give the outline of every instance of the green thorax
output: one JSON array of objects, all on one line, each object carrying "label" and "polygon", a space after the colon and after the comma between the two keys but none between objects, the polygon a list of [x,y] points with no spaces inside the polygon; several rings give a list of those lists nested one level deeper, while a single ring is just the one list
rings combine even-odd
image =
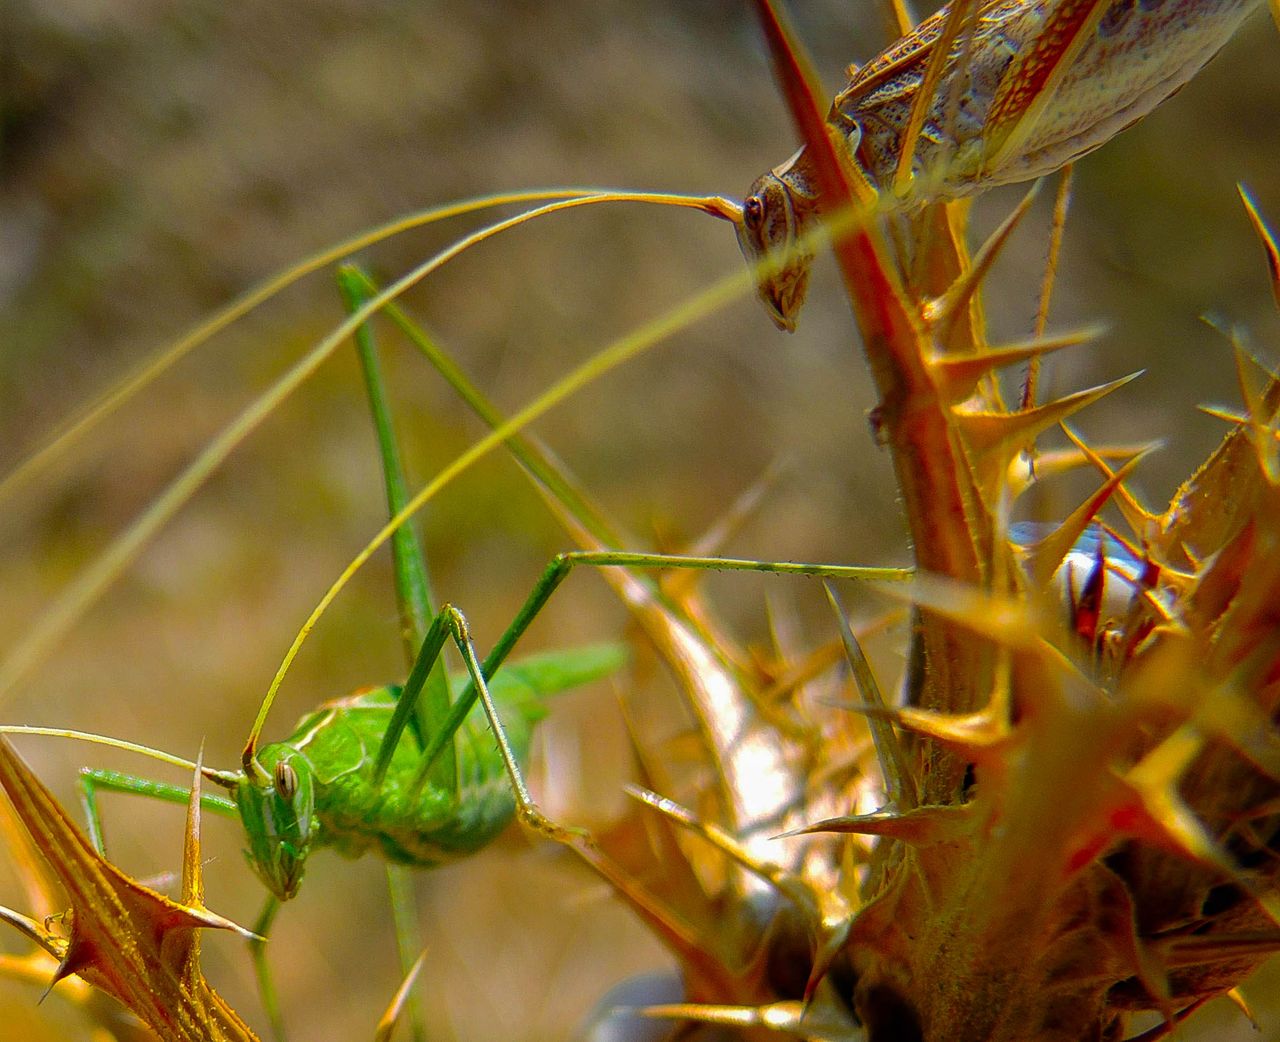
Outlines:
[{"label": "green thorax", "polygon": [[[262,748],[258,761],[270,773],[281,758],[298,756],[304,760],[314,781],[315,831],[311,845],[332,847],[353,858],[372,849],[392,861],[425,868],[447,862],[481,848],[508,824],[515,810],[511,786],[481,705],[477,702],[454,738],[457,773],[456,791],[450,791],[431,778],[417,786],[423,764],[421,744],[410,728],[402,734],[381,784],[374,784],[373,767],[400,693],[399,686],[383,686],[329,702],[301,719],[290,737]],[[533,726],[546,713],[543,697],[609,673],[620,663],[622,652],[614,645],[530,657],[504,666],[488,684],[508,738],[519,762],[526,760]]]}]

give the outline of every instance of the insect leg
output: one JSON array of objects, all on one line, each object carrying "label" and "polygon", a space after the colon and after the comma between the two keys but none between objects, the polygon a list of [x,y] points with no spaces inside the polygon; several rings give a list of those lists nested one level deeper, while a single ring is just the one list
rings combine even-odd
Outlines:
[{"label": "insect leg", "polygon": [[253,928],[254,938],[249,941],[250,952],[262,1004],[275,1042],[285,1042],[286,1035],[279,1000],[267,955],[268,936],[282,903],[272,894],[268,894],[264,907]]},{"label": "insect leg", "polygon": [[[496,673],[522,635],[566,577],[577,565],[657,569],[680,568],[723,571],[748,571],[830,578],[901,582],[914,576],[910,568],[865,568],[846,566],[607,551],[578,551],[559,555],[551,561],[518,614],[483,663],[478,662],[465,618],[452,605],[446,605],[434,621],[413,673],[426,676],[425,656],[438,656],[447,634],[452,637],[464,659],[471,682],[455,702],[445,729],[433,735],[424,755],[424,772],[430,769],[435,749],[449,743],[478,697],[499,745],[499,750],[512,783],[521,820],[551,838],[568,842],[583,834],[552,823],[537,807],[529,792],[485,682]],[[394,742],[395,717],[408,718],[411,677],[404,690],[384,747],[387,762]]]},{"label": "insect leg", "polygon": [[473,686],[477,693],[496,741],[514,792],[517,814],[523,823],[549,838],[562,842],[590,841],[589,834],[584,831],[558,825],[545,816],[531,796],[516,757],[489,691],[484,672],[478,659],[465,617],[450,605],[445,605],[438,617],[445,619],[451,636],[462,656]]},{"label": "insect leg", "polygon": [[[577,566],[658,569],[680,568],[707,571],[744,571],[817,577],[831,579],[889,582],[909,581],[915,573],[909,568],[874,568],[793,562],[768,562],[740,559],[592,550],[567,552],[556,556],[548,565],[521,609],[480,666],[479,673],[485,680],[492,678],[526,630],[571,571]],[[442,729],[431,736],[424,753],[424,759],[429,768],[442,748],[447,745],[477,700],[478,686],[473,678],[454,703]],[[410,691],[407,683],[401,702]],[[442,634],[437,637],[442,645],[445,638]],[[402,713],[398,706],[396,716]]]},{"label": "insect leg", "polygon": [[[185,805],[190,801],[191,787],[167,783],[110,770],[82,768],[79,775],[78,786],[86,816],[88,837],[95,850],[101,855],[105,852],[99,807],[97,801],[98,790],[128,793]],[[229,798],[210,793],[200,796],[203,808],[232,817],[236,815],[236,804]]]},{"label": "insect leg", "polygon": [[[412,521],[401,525],[391,537],[397,598],[408,667],[413,668],[436,610],[424,553]],[[399,444],[394,428],[390,406],[371,326],[365,323],[355,331],[355,342],[362,369],[381,460],[388,508],[391,516],[399,515],[410,499]],[[436,660],[425,678],[424,696],[416,699],[410,723],[420,743],[438,730],[452,700],[443,662]],[[358,268],[345,264],[337,272],[338,285],[349,311],[357,312],[373,295]],[[451,791],[456,783],[456,772],[452,755],[441,756],[434,780],[444,791]]]},{"label": "insect leg", "polygon": [[[425,556],[415,525],[411,521],[397,528],[391,539],[398,607],[407,660],[411,671],[435,610]],[[363,374],[382,463],[385,490],[390,516],[397,516],[410,500],[406,478],[371,323],[356,328],[354,339]],[[402,972],[409,975],[417,953],[423,948],[415,891],[404,867],[388,864],[386,872]],[[425,678],[425,696],[413,699],[414,713],[411,719],[420,747],[435,728],[437,720],[447,714],[452,695],[443,661],[437,659]],[[356,312],[377,294],[368,290],[361,272],[349,263],[337,268],[338,287],[350,314]],[[443,792],[454,792],[458,781],[452,744],[435,767],[433,781]],[[426,1036],[419,997],[409,999],[408,1019],[415,1042],[423,1042]],[[260,976],[261,987],[268,983]]]}]

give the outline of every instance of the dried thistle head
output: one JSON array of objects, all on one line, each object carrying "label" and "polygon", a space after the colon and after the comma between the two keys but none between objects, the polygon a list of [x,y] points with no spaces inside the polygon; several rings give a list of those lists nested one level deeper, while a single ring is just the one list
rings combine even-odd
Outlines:
[{"label": "dried thistle head", "polygon": [[[25,878],[45,908],[58,905],[59,891],[65,894],[70,908],[58,916],[67,924],[65,935],[49,925],[5,909],[3,918],[58,962],[49,977],[49,988],[72,975],[117,1001],[162,1042],[254,1042],[257,1035],[209,985],[201,969],[199,931],[206,928],[229,929],[249,938],[253,934],[204,908],[199,839],[200,817],[200,776],[197,770],[187,819],[181,902],[171,901],[125,875],[102,857],[5,739],[0,739],[0,784],[27,836],[7,827],[14,854],[26,865]],[[73,993],[77,1002],[97,1015],[98,1029],[109,1037],[134,1038],[137,1025],[120,1017],[120,1009],[100,1009],[83,986]]]},{"label": "dried thistle head", "polygon": [[[1280,944],[1275,887],[1280,761],[1273,716],[1280,687],[1280,496],[1276,458],[1280,380],[1237,351],[1244,410],[1221,445],[1162,511],[1147,510],[1124,485],[1142,453],[1091,446],[1079,438],[1038,462],[1036,439],[1125,381],[1037,403],[1033,392],[1008,405],[998,375],[1085,338],[1055,338],[1002,348],[989,343],[980,299],[986,273],[1026,209],[1025,205],[972,257],[966,249],[967,208],[954,203],[910,207],[887,222],[864,218],[834,231],[834,246],[880,396],[875,425],[892,458],[921,576],[908,598],[913,613],[902,706],[886,715],[869,697],[854,640],[849,653],[873,723],[832,725],[861,753],[854,774],[878,779],[883,806],[878,813],[850,813],[855,790],[806,785],[829,748],[821,726],[800,742],[763,711],[760,686],[740,670],[727,682],[686,665],[681,674],[688,700],[701,720],[708,787],[747,795],[735,776],[735,743],[714,741],[716,718],[728,713],[734,736],[769,731],[792,773],[795,812],[810,815],[801,845],[763,859],[749,849],[752,832],[722,799],[704,818],[650,797],[650,804],[770,886],[772,918],[726,954],[726,905],[750,923],[763,907],[744,890],[702,888],[698,900],[720,911],[674,948],[684,967],[687,1001],[660,1007],[663,1015],[823,1039],[1013,1042],[1128,1039],[1130,1013],[1155,1012],[1162,1024],[1134,1038],[1159,1038],[1210,998],[1229,992]],[[842,159],[802,86],[788,93],[806,136],[805,182],[822,184],[824,213],[867,213],[869,191]],[[1028,539],[1012,540],[1010,518],[1027,488],[1079,465],[1097,469],[1100,487],[1077,510]],[[1092,534],[1096,552],[1077,589],[1067,562]],[[1113,500],[1124,530],[1100,539],[1095,517]],[[645,866],[622,889],[654,909]],[[649,632],[686,626],[690,607],[647,621]],[[709,661],[734,661],[721,638],[704,633]],[[787,962],[794,972],[746,976],[739,968]],[[1277,246],[1255,214],[1275,275]],[[816,820],[831,800],[849,805],[833,819]],[[1108,559],[1108,540],[1127,560]]]},{"label": "dried thistle head", "polygon": [[[885,425],[907,478],[921,482],[913,526],[950,540],[959,576],[936,564],[906,594],[913,613],[905,705],[890,713],[869,700],[866,719],[794,687],[779,701],[770,680],[808,665],[804,653],[749,656],[715,629],[695,596],[656,606],[630,590],[633,608],[680,677],[695,716],[703,785],[685,798],[696,811],[647,794],[662,837],[636,862],[635,836],[620,830],[603,842],[605,856],[629,849],[628,868],[605,870],[682,960],[686,1001],[660,1006],[662,1015],[794,1032],[804,1037],[1011,1042],[1125,1038],[1129,1014],[1152,1010],[1170,1028],[1210,998],[1230,991],[1277,948],[1274,847],[1280,822],[1280,747],[1271,718],[1280,689],[1280,493],[1276,461],[1280,381],[1240,351],[1238,361],[1247,407],[1221,445],[1160,513],[1145,509],[1124,485],[1143,453],[1076,443],[1034,462],[1024,454],[1040,431],[1111,390],[1114,385],[1027,408],[1005,406],[993,376],[1003,366],[1062,344],[1014,349],[919,350],[911,357],[935,388],[933,402]],[[1074,465],[1097,468],[1100,487],[1067,520],[1010,534],[1006,518],[1026,489]],[[942,480],[963,511],[941,515],[922,478]],[[761,793],[762,755],[785,782],[782,802]],[[1095,515],[1113,501],[1127,528],[1106,535]],[[925,450],[952,462],[943,474],[918,456],[920,440],[941,436]],[[868,790],[884,802],[875,813],[849,813]],[[904,279],[901,298],[923,313],[938,297],[915,297]],[[646,781],[664,793],[669,782],[655,765]],[[768,845],[762,837],[799,829],[798,838]],[[955,318],[934,311],[934,329]]]}]

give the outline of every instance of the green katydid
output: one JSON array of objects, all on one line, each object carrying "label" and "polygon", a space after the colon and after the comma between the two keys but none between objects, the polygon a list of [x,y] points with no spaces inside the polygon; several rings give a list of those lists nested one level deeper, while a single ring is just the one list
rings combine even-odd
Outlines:
[{"label": "green katydid", "polygon": [[[519,770],[533,725],[544,714],[543,697],[608,674],[623,661],[620,648],[608,645],[546,654],[499,668],[552,594],[576,566],[740,570],[846,578],[898,580],[906,571],[603,551],[580,551],[558,555],[547,567],[520,612],[482,663],[478,660],[463,616],[449,604],[432,613],[422,553],[411,528],[401,525],[392,538],[405,639],[417,651],[406,685],[375,688],[327,703],[302,719],[288,738],[257,748],[262,714],[245,749],[242,771],[203,770],[205,777],[231,791],[232,797],[205,794],[209,809],[240,818],[246,830],[248,860],[277,899],[295,895],[309,853],[327,845],[353,856],[374,849],[390,860],[426,868],[462,856],[484,846],[517,812],[528,825],[560,839],[568,832],[540,815]],[[392,514],[402,513],[408,500],[379,374],[369,346],[361,345]],[[186,802],[190,789],[111,771],[84,770],[82,782],[93,837],[102,842],[96,792],[103,789]],[[511,438],[507,446],[546,488],[591,530],[601,530],[560,474],[524,440]],[[444,645],[452,640],[466,664],[467,684],[454,701],[438,664]],[[454,386],[487,423],[500,426],[498,414],[455,373]],[[355,311],[374,295],[355,296],[363,277],[349,271],[343,283]],[[12,732],[72,734],[63,730],[15,728]],[[497,737],[496,751],[484,739],[486,727]]]},{"label": "green katydid", "polygon": [[[908,574],[901,570],[605,551],[579,551],[558,555],[547,567],[520,612],[482,663],[477,657],[463,616],[449,604],[433,614],[419,545],[410,527],[400,526],[393,537],[397,582],[407,640],[418,648],[406,685],[375,688],[327,703],[302,719],[289,737],[258,749],[259,721],[245,749],[242,771],[203,770],[205,777],[231,791],[232,797],[205,794],[209,809],[240,818],[245,827],[249,862],[275,896],[285,900],[295,895],[309,852],[328,845],[352,856],[373,849],[392,861],[426,867],[460,857],[485,845],[518,811],[523,821],[548,835],[564,838],[566,831],[540,815],[519,770],[533,725],[544,713],[543,697],[608,674],[622,662],[622,650],[609,645],[545,654],[499,668],[548,599],[576,566],[737,570],[895,581]],[[187,801],[190,789],[110,771],[85,770],[81,779],[94,838],[101,841],[96,792],[107,789],[174,801]],[[391,510],[401,514],[407,498],[380,377],[366,348],[365,365]],[[601,530],[555,469],[523,439],[511,438],[507,445],[527,469],[590,529]],[[466,687],[453,701],[437,663],[447,642],[455,643],[467,668]],[[455,387],[486,422],[499,427],[498,415],[455,373]],[[350,297],[362,277],[349,272],[344,282],[353,308],[365,302]],[[496,751],[483,738],[486,727],[497,737]],[[46,729],[3,728],[14,731],[70,734]]]},{"label": "green katydid", "polygon": [[[288,737],[258,749],[260,727],[255,727],[244,752],[241,772],[206,770],[205,777],[231,791],[231,798],[208,796],[209,808],[238,816],[245,828],[247,860],[274,896],[284,901],[296,895],[310,851],[329,845],[353,857],[373,849],[392,862],[430,868],[480,849],[509,823],[516,806],[529,821],[540,821],[518,766],[527,753],[533,724],[545,714],[544,697],[613,672],[623,662],[623,649],[610,645],[549,653],[498,669],[518,637],[517,631],[480,665],[463,616],[452,605],[433,611],[423,553],[412,528],[403,526],[393,539],[397,590],[407,647],[413,648],[412,669],[404,686],[381,686],[326,703],[301,719]],[[372,343],[363,329],[358,340],[378,438],[391,513],[403,509],[407,493]],[[113,772],[84,770],[80,778],[93,835],[102,842],[96,795],[101,788],[174,800],[187,800],[189,790]],[[456,645],[468,670],[469,686],[454,705],[440,655],[450,640]],[[496,746],[484,737],[486,726],[497,738]],[[530,621],[549,590],[528,615]]]},{"label": "green katydid", "polygon": [[[516,802],[530,821],[542,819],[530,801],[517,763],[527,752],[533,724],[544,714],[544,697],[611,672],[623,661],[622,648],[607,645],[545,654],[505,667],[489,686],[481,676],[464,618],[449,605],[433,616],[425,562],[413,528],[404,525],[393,536],[396,582],[405,646],[412,668],[406,685],[370,689],[324,704],[301,720],[289,737],[254,752],[261,722],[254,729],[239,772],[203,771],[206,777],[230,789],[234,798],[205,794],[205,807],[240,818],[246,833],[246,858],[271,893],[255,930],[265,940],[280,903],[296,894],[310,851],[329,845],[352,857],[374,849],[386,858],[401,959],[409,963],[421,948],[412,893],[399,865],[426,867],[457,859],[483,847],[510,822]],[[375,352],[367,327],[359,328],[356,339],[365,373],[392,514],[403,508],[407,493]],[[81,786],[92,839],[101,850],[102,836],[97,791],[111,790],[179,802],[189,798],[187,788],[110,771],[83,769]],[[450,636],[457,642],[483,700],[482,711],[455,718],[441,729],[439,717],[449,712],[451,696],[439,653]],[[263,943],[252,947],[264,1006],[277,1038],[284,1038],[283,1022]],[[422,759],[423,737],[440,735],[432,761]],[[498,745],[486,739],[486,712]],[[497,705],[509,726],[499,723]],[[402,735],[408,721],[413,738]],[[394,711],[401,697],[404,713]]]},{"label": "green katydid", "polygon": [[[518,811],[524,822],[555,838],[569,840],[578,836],[547,821],[530,798],[518,767],[544,695],[609,672],[621,660],[617,648],[583,649],[498,669],[551,594],[578,563],[608,567],[748,570],[842,577],[897,579],[902,569],[866,569],[623,553],[612,551],[561,554],[547,568],[520,613],[481,665],[462,616],[448,605],[433,615],[427,602],[425,571],[415,557],[415,542],[401,522],[426,496],[406,497],[388,421],[379,418],[380,385],[370,379],[395,531],[393,538],[406,639],[417,653],[405,688],[386,687],[329,703],[304,719],[288,740],[257,748],[266,708],[264,704],[243,757],[244,771],[202,770],[206,778],[233,791],[234,799],[207,793],[203,802],[212,810],[240,817],[246,829],[249,860],[277,899],[294,895],[309,853],[327,844],[352,855],[372,848],[394,861],[426,866],[468,853],[486,843]],[[504,442],[573,517],[583,520],[583,507],[546,466],[521,455],[514,433],[585,380],[632,356],[663,333],[674,319],[666,317],[641,335],[626,339],[560,384],[512,421],[476,408],[495,431],[464,462]],[[92,831],[101,842],[96,793],[106,789],[186,802],[188,788],[92,769],[82,775]],[[458,648],[467,667],[467,686],[452,704],[437,660],[450,639]],[[391,294],[364,295],[350,322],[356,330]],[[726,282],[698,306],[729,296],[736,287]],[[72,732],[12,727],[1,730],[64,734]],[[497,737],[497,753],[487,746],[486,727]],[[276,908],[271,902],[262,920],[264,933]],[[134,747],[171,763],[177,758]]]}]

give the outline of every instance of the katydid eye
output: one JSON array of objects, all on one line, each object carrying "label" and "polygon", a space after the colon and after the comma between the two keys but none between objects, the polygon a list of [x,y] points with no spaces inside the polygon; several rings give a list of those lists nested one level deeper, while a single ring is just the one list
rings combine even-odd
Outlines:
[{"label": "katydid eye", "polygon": [[747,225],[754,230],[759,228],[763,218],[764,206],[759,196],[751,196],[744,202],[744,218]]},{"label": "katydid eye", "polygon": [[292,799],[298,790],[298,776],[296,770],[287,761],[281,761],[276,764],[274,771],[274,782],[277,793],[286,800]]}]

